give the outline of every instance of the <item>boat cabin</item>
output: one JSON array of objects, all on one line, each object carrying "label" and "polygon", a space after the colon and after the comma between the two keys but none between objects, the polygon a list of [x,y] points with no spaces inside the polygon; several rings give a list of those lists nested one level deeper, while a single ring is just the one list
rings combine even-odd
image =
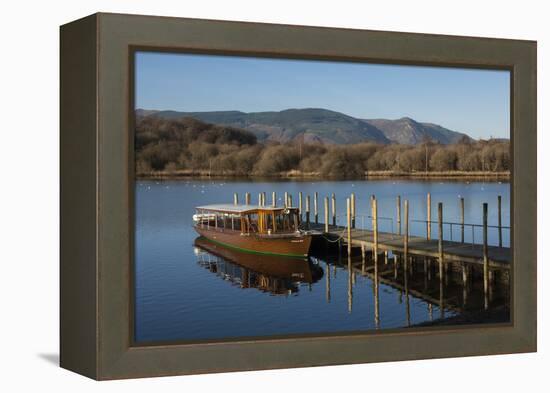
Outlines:
[{"label": "boat cabin", "polygon": [[300,220],[299,208],[295,207],[276,207],[245,205],[221,204],[196,207],[197,213],[193,217],[195,224],[203,229],[207,229],[239,232],[242,234],[256,234],[267,235],[288,233],[292,233],[299,230]]}]

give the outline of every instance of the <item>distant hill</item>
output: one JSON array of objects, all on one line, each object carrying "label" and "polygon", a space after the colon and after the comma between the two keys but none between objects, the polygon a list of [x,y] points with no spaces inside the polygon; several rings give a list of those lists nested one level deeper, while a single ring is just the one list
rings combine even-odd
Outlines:
[{"label": "distant hill", "polygon": [[422,143],[427,140],[435,141],[444,144],[450,144],[459,142],[464,138],[471,140],[468,135],[447,129],[439,125],[428,123],[420,123],[408,117],[404,117],[396,120],[378,119],[362,119],[366,122],[381,130],[387,138],[396,143],[412,145]]},{"label": "distant hill", "polygon": [[446,144],[457,142],[464,137],[470,138],[464,134],[449,130],[441,126],[429,123],[420,123],[408,118],[404,118],[396,120],[376,119],[359,119],[334,111],[316,108],[289,109],[278,112],[262,112],[248,113],[237,111],[196,112],[181,112],[169,110],[161,111],[136,109],[136,115],[142,117],[150,116],[168,119],[176,119],[186,117],[190,117],[209,123],[235,127],[248,130],[255,134],[259,142],[267,142],[271,141],[284,142],[303,138],[305,143],[318,142],[334,144],[352,144],[362,142],[414,144],[421,143],[428,138],[435,142]]}]

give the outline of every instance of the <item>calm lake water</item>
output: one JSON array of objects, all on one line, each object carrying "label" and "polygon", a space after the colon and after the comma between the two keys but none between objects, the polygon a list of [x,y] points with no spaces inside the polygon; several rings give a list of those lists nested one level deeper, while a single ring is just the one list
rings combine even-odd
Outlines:
[{"label": "calm lake water", "polygon": [[[380,220],[380,232],[395,230],[396,196],[410,200],[410,220],[426,220],[426,193],[432,193],[432,219],[437,219],[437,202],[444,202],[444,221],[459,222],[459,197],[465,197],[465,223],[482,224],[482,203],[489,203],[489,225],[497,225],[497,196],[502,195],[502,225],[508,227],[510,222],[509,182],[411,181],[405,180],[335,181],[241,181],[217,180],[138,181],[136,185],[136,205],[135,338],[137,342],[208,340],[247,337],[330,333],[395,328],[427,324],[443,319],[459,321],[463,310],[474,313],[483,308],[483,281],[474,277],[467,291],[451,279],[446,285],[443,307],[433,300],[439,298],[438,280],[415,269],[407,279],[399,269],[395,274],[389,271],[376,290],[372,276],[349,271],[347,257],[317,250],[309,261],[281,259],[228,252],[198,237],[192,226],[195,206],[216,203],[232,203],[234,191],[244,200],[244,192],[252,193],[252,203],[257,203],[258,192],[267,192],[267,202],[271,204],[271,192],[276,190],[279,200],[285,191],[291,193],[296,206],[299,191],[308,194],[319,193],[319,218],[323,220],[322,198],[335,192],[339,222],[345,223],[345,198],[354,192],[357,199],[357,227],[369,227],[370,195],[376,195]],[[492,292],[491,308],[498,309],[508,303],[508,288],[502,277],[498,277]],[[426,224],[411,222],[410,231],[412,235],[425,235]],[[489,228],[489,244],[498,245],[498,231]],[[509,229],[503,229],[503,246],[510,246]],[[478,243],[482,240],[481,228],[476,228],[473,235]],[[460,239],[460,227],[454,226],[452,232],[453,239]],[[467,227],[464,241],[472,241],[472,231]],[[449,226],[444,227],[445,240],[452,236]],[[381,270],[392,268],[382,262]]]}]

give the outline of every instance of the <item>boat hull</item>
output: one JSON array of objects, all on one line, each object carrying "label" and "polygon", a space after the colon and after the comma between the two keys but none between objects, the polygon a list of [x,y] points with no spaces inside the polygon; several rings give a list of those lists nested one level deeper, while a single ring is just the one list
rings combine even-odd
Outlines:
[{"label": "boat hull", "polygon": [[308,256],[311,243],[311,235],[299,234],[294,234],[270,236],[258,236],[253,234],[247,235],[242,235],[238,232],[229,230],[216,230],[195,226],[195,230],[202,236],[216,243],[245,252],[253,253],[257,254],[274,255],[297,258],[305,258]]}]

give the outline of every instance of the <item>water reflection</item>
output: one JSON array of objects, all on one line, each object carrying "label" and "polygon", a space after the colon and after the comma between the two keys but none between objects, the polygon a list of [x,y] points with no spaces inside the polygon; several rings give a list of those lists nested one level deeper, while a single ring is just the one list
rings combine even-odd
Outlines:
[{"label": "water reflection", "polygon": [[253,254],[240,251],[215,244],[203,237],[195,239],[195,253],[199,265],[222,278],[244,289],[253,288],[276,295],[286,295],[298,292],[301,283],[311,284],[318,281],[323,275],[323,269],[319,266],[306,259],[289,258],[274,256]]},{"label": "water reflection", "polygon": [[[401,327],[437,324],[454,324],[492,322],[505,322],[509,320],[509,275],[507,271],[491,270],[489,292],[484,292],[483,267],[461,262],[444,262],[426,257],[407,256],[385,251],[377,255],[362,248],[360,255],[344,255],[337,253],[333,255],[313,256],[306,260],[246,253],[215,244],[204,238],[200,237],[195,240],[195,252],[198,264],[223,280],[230,282],[243,289],[252,288],[275,295],[298,295],[302,284],[307,284],[309,291],[324,276],[324,300],[331,304],[333,297],[332,281],[336,279],[338,270],[346,270],[347,313],[354,314],[354,302],[364,302],[368,299],[354,297],[354,289],[359,285],[372,286],[373,329],[384,328],[384,312],[394,313],[387,299],[381,302],[381,292],[395,291],[398,295],[398,304],[404,305]],[[413,318],[413,312],[417,312],[419,303],[425,305],[426,317],[418,323],[418,318]],[[434,306],[439,312],[434,320]]]}]

